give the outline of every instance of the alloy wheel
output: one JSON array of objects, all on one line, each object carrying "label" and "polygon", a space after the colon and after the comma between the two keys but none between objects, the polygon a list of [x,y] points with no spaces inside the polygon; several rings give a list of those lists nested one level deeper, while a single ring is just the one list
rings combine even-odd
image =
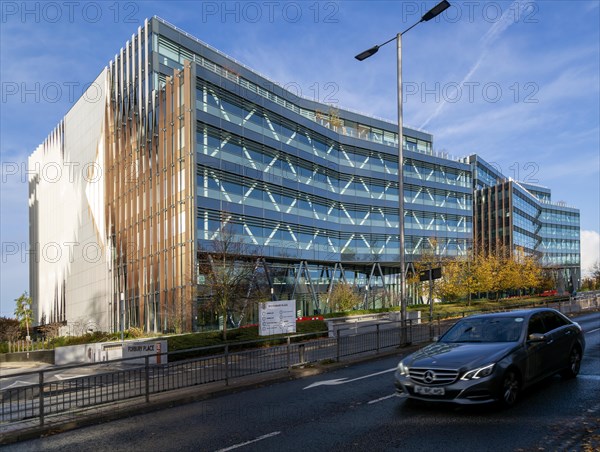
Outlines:
[{"label": "alloy wheel", "polygon": [[503,381],[502,390],[502,399],[503,405],[508,406],[514,405],[517,399],[519,393],[520,387],[520,381],[518,377],[514,371],[510,370],[505,374]]},{"label": "alloy wheel", "polygon": [[566,378],[573,378],[577,376],[580,370],[582,357],[580,351],[578,347],[573,347],[570,353],[569,358],[569,367],[562,372],[561,375]]}]

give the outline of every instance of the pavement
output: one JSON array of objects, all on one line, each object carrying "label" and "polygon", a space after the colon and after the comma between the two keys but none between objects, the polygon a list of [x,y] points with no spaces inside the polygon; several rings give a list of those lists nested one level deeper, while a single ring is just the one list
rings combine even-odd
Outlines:
[{"label": "pavement", "polygon": [[[316,363],[293,368],[289,370],[272,371],[229,380],[227,384],[223,381],[194,386],[151,395],[149,404],[143,397],[97,406],[90,409],[60,415],[48,416],[47,420],[50,424],[40,426],[37,418],[32,420],[25,425],[21,422],[11,428],[10,424],[1,426],[4,431],[0,436],[0,445],[15,443],[86,426],[95,425],[139,414],[203,400],[229,393],[268,385],[283,381],[298,379],[331,371],[343,367],[349,366],[356,362],[362,362],[392,355],[405,355],[423,346],[419,344],[379,353],[369,352],[351,357],[338,362]],[[537,450],[592,451],[600,451],[600,407],[598,412],[589,413],[588,422],[575,428],[565,429],[548,448],[542,446]],[[33,372],[54,367],[50,364],[38,362],[0,362],[0,377],[26,372]]]},{"label": "pavement", "polygon": [[0,377],[6,377],[11,375],[20,373],[40,370],[45,369],[52,366],[51,364],[40,362],[0,362]]},{"label": "pavement", "polygon": [[[200,401],[230,393],[320,374],[351,365],[352,363],[378,359],[385,356],[407,354],[424,345],[420,344],[378,353],[369,352],[336,362],[318,363],[309,364],[286,370],[273,371],[232,379],[227,383],[222,381],[193,386],[150,395],[149,403],[142,397],[96,406],[87,410],[77,410],[77,412],[46,416],[47,425],[39,425],[39,419],[35,418],[30,421],[2,425],[3,432],[0,436],[0,445],[10,444],[87,426],[99,424],[143,413],[160,410],[178,405]],[[14,374],[51,368],[53,365],[37,362],[13,362],[9,363],[0,363],[0,376],[6,377]]]}]

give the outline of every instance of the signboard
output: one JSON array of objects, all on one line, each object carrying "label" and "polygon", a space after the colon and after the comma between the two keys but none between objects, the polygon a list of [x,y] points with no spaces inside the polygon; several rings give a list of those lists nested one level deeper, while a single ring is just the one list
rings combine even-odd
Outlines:
[{"label": "signboard", "polygon": [[[167,341],[165,340],[156,340],[158,341],[130,342],[126,342],[122,344],[123,350],[123,358],[144,357],[149,355],[149,364],[166,364],[168,361],[166,353],[168,352]],[[130,364],[136,364],[145,363],[144,359],[137,360],[133,359],[124,362]]]},{"label": "signboard", "polygon": [[296,333],[296,304],[295,300],[282,300],[278,301],[264,302],[259,304],[259,335],[263,336],[279,334]]},{"label": "signboard", "polygon": [[420,281],[428,281],[430,278],[430,272],[431,274],[431,279],[440,279],[442,276],[442,269],[438,267],[439,268],[434,268],[430,270],[424,270],[420,272]]}]

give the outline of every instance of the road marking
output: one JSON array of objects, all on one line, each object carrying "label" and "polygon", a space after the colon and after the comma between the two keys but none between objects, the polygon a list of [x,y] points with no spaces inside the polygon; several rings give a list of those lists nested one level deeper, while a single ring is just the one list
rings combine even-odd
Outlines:
[{"label": "road marking", "polygon": [[597,331],[600,331],[600,328],[598,328],[585,332],[585,334],[589,334]]},{"label": "road marking", "polygon": [[8,389],[13,387],[24,386],[33,385],[36,383],[32,382],[30,382],[18,380],[11,384],[1,389]]},{"label": "road marking", "polygon": [[396,367],[390,369],[371,374],[348,380],[345,378],[328,380],[316,382],[302,389],[309,389],[315,387],[322,386],[339,385],[348,383],[364,379],[383,374],[395,371]]},{"label": "road marking", "polygon": [[224,452],[228,451],[248,445],[265,439],[279,435],[281,433],[280,431],[276,431],[265,435],[263,435],[253,440],[248,441],[231,446],[227,448],[221,449],[220,449],[216,452]]},{"label": "road marking", "polygon": [[381,401],[389,399],[397,396],[397,394],[393,393],[395,394],[393,394],[386,396],[373,400],[369,401],[368,404],[372,404],[377,403]]},{"label": "road marking", "polygon": [[60,374],[57,374],[55,375],[56,379],[57,379],[61,381],[77,378],[86,377],[90,375],[74,375],[72,376],[68,375],[64,376]]},{"label": "road marking", "polygon": [[580,374],[579,373],[578,378],[586,380],[589,380],[600,381],[600,375],[592,375]]}]

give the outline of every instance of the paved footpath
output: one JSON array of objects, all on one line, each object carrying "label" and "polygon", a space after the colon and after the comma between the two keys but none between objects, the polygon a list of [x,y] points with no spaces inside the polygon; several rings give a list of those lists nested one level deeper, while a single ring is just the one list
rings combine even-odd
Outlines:
[{"label": "paved footpath", "polygon": [[0,377],[6,377],[14,374],[39,370],[40,370],[53,366],[50,364],[39,362],[0,362]]}]

